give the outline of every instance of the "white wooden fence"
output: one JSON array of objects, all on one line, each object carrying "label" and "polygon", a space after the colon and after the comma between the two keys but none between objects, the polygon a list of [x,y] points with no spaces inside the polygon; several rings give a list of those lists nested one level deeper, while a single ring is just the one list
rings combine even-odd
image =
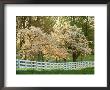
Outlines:
[{"label": "white wooden fence", "polygon": [[16,68],[21,68],[23,70],[27,70],[25,69],[32,68],[38,70],[51,70],[56,69],[71,70],[79,70],[84,68],[93,67],[94,67],[94,61],[87,61],[73,62],[60,63],[56,63],[44,62],[39,62],[27,60],[16,60]]}]

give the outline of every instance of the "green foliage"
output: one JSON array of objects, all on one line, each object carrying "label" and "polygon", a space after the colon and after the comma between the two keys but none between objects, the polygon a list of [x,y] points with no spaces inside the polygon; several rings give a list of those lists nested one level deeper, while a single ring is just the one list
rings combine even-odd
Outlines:
[{"label": "green foliage", "polygon": [[81,61],[81,58],[84,62],[84,60],[89,61],[94,61],[94,55],[88,55],[84,57],[79,56],[77,59],[77,61]]},{"label": "green foliage", "polygon": [[[94,55],[88,55],[84,57],[80,56],[78,57],[76,61],[94,61]],[[68,57],[67,63],[68,62],[72,62],[73,61],[72,58],[73,60],[71,53]]]}]

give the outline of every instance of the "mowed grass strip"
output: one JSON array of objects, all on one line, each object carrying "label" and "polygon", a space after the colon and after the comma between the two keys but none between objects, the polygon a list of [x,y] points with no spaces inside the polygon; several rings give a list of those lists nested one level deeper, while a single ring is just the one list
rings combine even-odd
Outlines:
[{"label": "mowed grass strip", "polygon": [[20,75],[24,74],[28,74],[26,75],[31,74],[94,74],[94,68],[84,68],[86,69],[76,70],[42,70],[40,71],[31,69],[29,70],[16,70],[16,74]]}]

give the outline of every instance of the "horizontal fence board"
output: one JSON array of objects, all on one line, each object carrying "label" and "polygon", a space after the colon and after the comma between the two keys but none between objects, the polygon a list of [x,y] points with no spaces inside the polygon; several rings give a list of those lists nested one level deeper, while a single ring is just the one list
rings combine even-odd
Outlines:
[{"label": "horizontal fence board", "polygon": [[79,70],[84,68],[93,67],[94,67],[94,61],[87,61],[73,62],[59,63],[54,63],[50,62],[52,63],[48,62],[41,62],[26,60],[18,60],[17,58],[16,63],[16,67],[18,71],[18,68],[22,68],[20,69],[25,70],[31,68],[32,68],[36,70],[52,70],[56,69],[67,70]]}]

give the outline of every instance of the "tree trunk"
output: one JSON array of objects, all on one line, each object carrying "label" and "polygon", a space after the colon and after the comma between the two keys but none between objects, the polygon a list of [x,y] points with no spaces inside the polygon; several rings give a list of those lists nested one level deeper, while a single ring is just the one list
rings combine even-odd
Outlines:
[{"label": "tree trunk", "polygon": [[73,56],[72,54],[73,60],[73,62],[76,62],[76,56]]},{"label": "tree trunk", "polygon": [[76,50],[73,50],[72,54],[73,62],[76,62],[77,57],[77,53]]},{"label": "tree trunk", "polygon": [[[81,52],[74,49],[72,53],[73,61],[74,62],[76,62],[76,60],[81,53]],[[81,57],[82,57],[82,56],[81,55]]]},{"label": "tree trunk", "polygon": [[43,55],[43,52],[41,51],[40,55],[41,53],[41,59],[44,63]]},{"label": "tree trunk", "polygon": [[39,62],[40,60],[40,53],[38,51],[38,57],[37,58]]},{"label": "tree trunk", "polygon": [[64,62],[66,62],[66,60],[67,59],[63,58]]},{"label": "tree trunk", "polygon": [[82,54],[80,55],[81,57],[81,62],[83,58],[82,55]]},{"label": "tree trunk", "polygon": [[58,63],[57,57],[56,59],[56,63]]}]

